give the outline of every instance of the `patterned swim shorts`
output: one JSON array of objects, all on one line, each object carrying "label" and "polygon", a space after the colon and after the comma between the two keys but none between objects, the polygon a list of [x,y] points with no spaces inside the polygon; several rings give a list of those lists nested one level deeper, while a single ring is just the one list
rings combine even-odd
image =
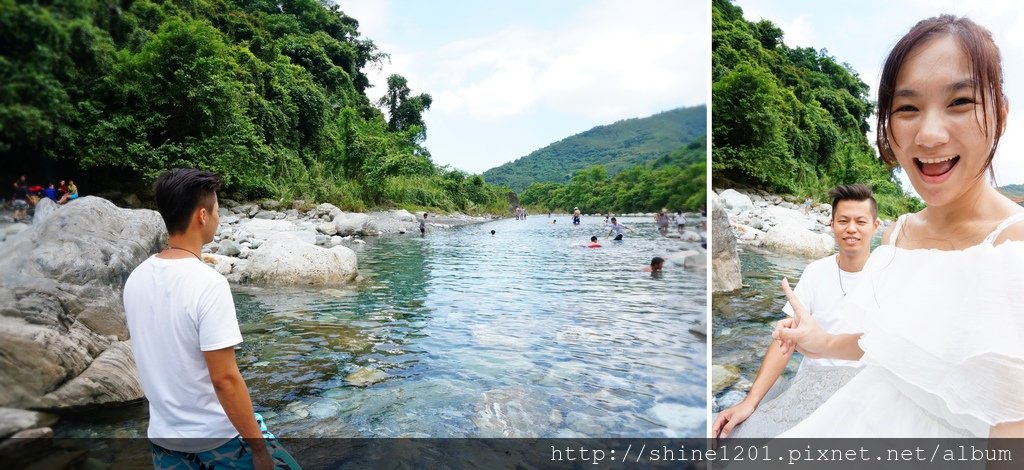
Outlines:
[{"label": "patterned swim shorts", "polygon": [[[247,443],[239,435],[226,443],[212,450],[196,453],[173,451],[151,443],[153,463],[155,469],[189,470],[194,469],[235,469],[244,470],[253,468],[251,452]],[[255,417],[266,442],[267,447],[271,454],[275,469],[301,469],[300,465],[293,458],[280,444],[273,434],[269,432],[261,415],[256,412]]]}]

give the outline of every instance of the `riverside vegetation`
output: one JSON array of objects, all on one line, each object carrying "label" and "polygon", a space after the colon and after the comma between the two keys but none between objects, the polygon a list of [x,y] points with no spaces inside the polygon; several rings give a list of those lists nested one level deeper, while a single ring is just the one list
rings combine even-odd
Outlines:
[{"label": "riverside vegetation", "polygon": [[721,188],[748,187],[778,194],[823,197],[830,188],[840,184],[862,183],[872,186],[882,215],[890,217],[924,208],[920,200],[906,194],[893,174],[884,166],[866,137],[874,104],[868,99],[869,87],[848,64],[839,62],[824,49],[789,47],[783,41],[784,32],[776,25],[766,20],[751,22],[744,19],[742,9],[726,0],[713,0],[712,65],[714,116],[712,133],[714,185]]},{"label": "riverside vegetation", "polygon": [[390,76],[385,96],[375,104],[365,94],[371,83],[363,70],[385,61],[388,56],[359,33],[358,22],[336,6],[312,0],[255,1],[247,0],[149,1],[85,0],[33,3],[0,0],[0,158],[16,164],[12,171],[30,171],[44,164],[94,181],[92,192],[100,192],[115,180],[150,181],[166,167],[198,167],[222,174],[228,194],[241,199],[302,199],[331,202],[347,210],[363,210],[371,206],[399,205],[476,212],[504,212],[509,190],[485,183],[482,177],[435,165],[424,145],[427,131],[421,115],[432,105],[430,94],[412,92],[403,76]]}]

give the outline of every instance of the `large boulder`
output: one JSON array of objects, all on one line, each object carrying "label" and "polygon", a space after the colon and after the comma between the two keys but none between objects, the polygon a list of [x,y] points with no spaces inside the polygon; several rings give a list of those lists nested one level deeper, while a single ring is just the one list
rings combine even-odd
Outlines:
[{"label": "large boulder", "polygon": [[343,212],[341,209],[329,203],[321,203],[314,209],[308,213],[308,216],[312,218],[325,218],[332,221],[337,216]]},{"label": "large boulder", "polygon": [[290,235],[280,234],[264,242],[259,249],[251,252],[242,278],[255,283],[278,285],[307,285],[324,286],[341,285],[352,281],[358,275],[356,253],[346,246],[336,246],[329,249],[306,243]]},{"label": "large boulder", "polygon": [[773,206],[768,208],[764,212],[767,217],[773,219],[776,225],[785,224],[802,227],[807,230],[814,230],[816,226],[816,219],[803,214],[800,210],[788,209],[781,206]]},{"label": "large boulder", "polygon": [[48,218],[59,206],[52,200],[44,197],[40,199],[35,206],[32,224],[40,224]]},{"label": "large boulder", "polygon": [[820,258],[832,254],[835,244],[834,239],[831,235],[816,233],[809,230],[802,224],[784,220],[770,229],[763,239],[763,246],[774,251],[798,255],[810,258]]},{"label": "large boulder", "polygon": [[726,211],[718,196],[712,193],[712,244],[713,248],[712,257],[712,291],[716,293],[737,290],[742,286],[742,278],[740,268],[740,263],[736,247],[736,240],[730,225]]},{"label": "large boulder", "polygon": [[366,235],[376,231],[372,229],[370,222],[370,218],[367,214],[359,213],[343,212],[335,215],[334,219],[337,229],[336,234],[341,236],[360,235]]},{"label": "large boulder", "polygon": [[102,404],[123,403],[141,399],[143,395],[128,342],[128,333],[122,301],[123,283],[134,268],[163,245],[167,237],[163,222],[156,211],[120,209],[105,199],[87,196],[70,203],[0,247],[0,391],[0,406],[19,408],[54,409],[82,408]]},{"label": "large boulder", "polygon": [[730,212],[735,213],[741,212],[753,209],[754,205],[750,197],[732,189],[728,189],[719,194],[719,197],[727,210]]}]

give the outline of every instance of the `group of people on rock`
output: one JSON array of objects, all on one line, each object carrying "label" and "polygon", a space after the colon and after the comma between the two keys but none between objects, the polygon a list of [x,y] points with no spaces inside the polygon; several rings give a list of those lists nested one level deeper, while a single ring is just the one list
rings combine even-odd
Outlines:
[{"label": "group of people on rock", "polygon": [[21,175],[13,184],[14,190],[11,200],[15,211],[14,218],[15,222],[27,218],[29,208],[34,207],[43,198],[47,198],[58,204],[64,204],[79,197],[78,189],[73,180],[61,180],[57,186],[51,180],[46,187],[39,185],[29,185],[25,175]]}]

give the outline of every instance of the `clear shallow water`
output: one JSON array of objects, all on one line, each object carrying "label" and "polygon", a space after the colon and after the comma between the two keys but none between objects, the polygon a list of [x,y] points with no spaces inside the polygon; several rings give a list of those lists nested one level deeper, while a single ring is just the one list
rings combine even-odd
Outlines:
[{"label": "clear shallow water", "polygon": [[[585,218],[582,226],[572,226],[564,215],[554,224],[541,215],[523,221],[503,220],[416,235],[380,237],[357,247],[363,279],[356,286],[334,289],[234,288],[235,301],[245,341],[237,357],[257,407],[276,434],[291,437],[462,437],[703,436],[705,427],[706,346],[704,339],[686,331],[705,315],[706,274],[669,267],[658,278],[639,271],[654,257],[682,244],[657,235],[652,220],[623,218],[622,222],[638,230],[619,243],[608,240],[603,218]],[[145,404],[110,413],[65,417],[55,430],[62,436],[145,436]],[[362,388],[345,378],[359,370],[381,375],[383,380]],[[580,248],[593,234],[601,237],[602,249]]]},{"label": "clear shallow water", "polygon": [[[785,317],[782,309],[786,301],[780,287],[781,277],[788,277],[792,286],[796,285],[803,270],[812,259],[777,254],[749,247],[742,247],[739,255],[744,286],[738,291],[714,295],[712,301],[712,333],[714,346],[712,353],[712,364],[737,366],[742,378],[740,382],[723,390],[715,398],[719,398],[736,389],[744,394],[756,375],[771,337],[775,322]],[[801,359],[800,353],[794,353],[783,375],[789,376],[795,373]],[[713,412],[721,411],[714,406]]]}]

